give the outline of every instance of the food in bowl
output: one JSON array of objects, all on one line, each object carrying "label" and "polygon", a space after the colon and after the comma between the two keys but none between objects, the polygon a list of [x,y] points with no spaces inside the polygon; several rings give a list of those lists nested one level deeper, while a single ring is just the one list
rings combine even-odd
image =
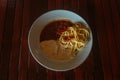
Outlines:
[{"label": "food in bowl", "polygon": [[88,42],[90,37],[90,32],[88,27],[87,27],[82,23],[81,22],[77,23],[73,23],[71,20],[67,19],[59,19],[48,23],[43,29],[40,35],[40,46],[45,54],[50,58],[58,61],[68,61],[74,59],[77,55],[80,50],[84,49],[84,48]]},{"label": "food in bowl", "polygon": [[[66,10],[52,10],[54,11],[50,11],[46,13],[45,13],[36,19],[31,26],[28,36],[28,44],[30,52],[34,59],[42,66],[48,69],[55,71],[67,71],[73,69],[74,69],[79,66],[86,60],[89,55],[91,50],[92,50],[93,40],[92,32],[89,25],[88,24],[82,17],[73,12]],[[48,24],[54,23],[52,22],[57,21],[60,23],[61,22],[57,20],[62,20],[63,22],[61,23],[65,22],[66,25],[68,25],[68,27],[72,27],[75,25],[73,24],[82,25],[84,26],[84,28],[88,29],[89,34],[88,37],[88,38],[84,46],[85,47],[81,47],[78,52],[75,49],[76,53],[75,56],[72,56],[71,49],[67,49],[67,51],[62,44],[59,43],[62,42],[64,42],[59,40],[64,39],[68,44],[69,39],[71,40],[70,36],[69,38],[67,37],[68,40],[66,41],[66,37],[66,36],[63,35],[67,33],[70,31],[65,32],[58,29],[58,24],[56,29],[53,29],[51,25],[51,28],[45,28],[49,25]],[[61,54],[57,54],[56,53],[58,50],[58,48]],[[56,54],[54,56],[49,54],[54,54],[52,53]],[[63,24],[61,24],[62,27]],[[53,26],[54,28],[56,27],[54,26]],[[62,33],[62,34],[60,33],[61,31]],[[76,23],[79,22],[81,23]],[[74,29],[69,29],[72,30]],[[42,34],[45,33],[47,34]],[[46,48],[41,48],[44,47]],[[60,46],[60,50],[59,48]],[[56,33],[57,32],[59,33]],[[64,32],[66,33],[63,33]],[[53,34],[54,33],[56,34]],[[61,35],[61,38],[60,37]],[[49,44],[51,45],[48,45]],[[41,45],[43,46],[40,46]],[[64,49],[66,50],[63,50]],[[47,53],[48,52],[50,53]],[[69,53],[71,54],[68,54]]]}]

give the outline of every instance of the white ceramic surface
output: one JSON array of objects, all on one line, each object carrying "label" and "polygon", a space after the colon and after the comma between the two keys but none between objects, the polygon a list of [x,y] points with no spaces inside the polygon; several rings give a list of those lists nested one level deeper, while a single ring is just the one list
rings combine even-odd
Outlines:
[{"label": "white ceramic surface", "polygon": [[39,17],[35,21],[32,25],[29,32],[28,37],[28,45],[31,53],[34,58],[39,64],[48,69],[56,71],[65,71],[73,69],[77,67],[85,61],[89,54],[91,50],[92,46],[93,39],[92,34],[92,32],[90,32],[90,39],[88,43],[84,49],[85,50],[83,50],[80,52],[78,54],[75,58],[75,59],[72,60],[67,62],[59,62],[49,59],[43,52],[40,47],[39,38],[40,38],[40,34],[45,25],[51,21],[58,19],[69,19],[73,21],[71,22],[80,22],[84,23],[88,28],[89,26],[85,20],[80,16],[73,12],[65,10],[52,10],[54,11],[50,11],[44,14]]}]

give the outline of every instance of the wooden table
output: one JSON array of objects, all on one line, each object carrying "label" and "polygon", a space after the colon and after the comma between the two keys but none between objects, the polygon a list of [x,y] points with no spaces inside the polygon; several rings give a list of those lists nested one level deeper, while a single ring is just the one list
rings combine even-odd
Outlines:
[{"label": "wooden table", "polygon": [[[0,80],[120,80],[120,0],[0,0]],[[37,63],[32,57],[28,48],[28,33],[32,23],[37,18],[41,15],[46,12],[55,9],[64,9],[76,12],[78,14],[81,16],[87,21],[91,28],[93,33],[93,41],[94,39],[92,51],[87,59],[82,65],[77,68],[76,69],[65,72],[55,72],[44,68]]]}]

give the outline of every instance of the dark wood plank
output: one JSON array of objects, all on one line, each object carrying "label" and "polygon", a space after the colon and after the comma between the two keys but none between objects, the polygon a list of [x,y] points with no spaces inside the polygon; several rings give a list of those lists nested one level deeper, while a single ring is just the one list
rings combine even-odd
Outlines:
[{"label": "dark wood plank", "polygon": [[119,25],[120,19],[119,12],[117,10],[117,5],[116,5],[114,0],[110,0],[109,4],[111,16],[111,26],[109,28],[108,33],[109,45],[111,57],[112,68],[113,72],[113,77],[115,80],[119,80],[120,78],[120,67],[119,69],[120,65],[120,58],[119,55],[120,57],[119,48],[120,42],[119,44],[120,36],[120,32],[119,34],[120,27],[119,29],[120,23]]},{"label": "dark wood plank", "polygon": [[18,72],[19,58],[20,48],[20,44],[21,38],[20,40],[21,36],[21,31],[22,21],[22,17],[20,16],[22,16],[23,2],[22,0],[17,0],[16,2],[15,17],[14,22],[13,35],[12,40],[12,44],[11,48],[12,46],[10,57],[9,73],[9,80],[17,80],[18,78]]},{"label": "dark wood plank", "polygon": [[31,54],[28,58],[28,74],[27,72],[28,76],[28,80],[37,80],[37,76],[36,63]]},{"label": "dark wood plank", "polygon": [[65,80],[65,77],[64,72],[56,72],[56,80]]},{"label": "dark wood plank", "polygon": [[21,16],[22,18],[22,26],[21,41],[20,50],[19,63],[19,67],[18,65],[19,69],[18,76],[18,80],[27,80],[28,78],[28,56],[30,53],[29,54],[28,43],[28,34],[30,27],[30,4],[29,0],[24,0],[24,3],[23,7],[24,5],[23,10],[23,16]]},{"label": "dark wood plank", "polygon": [[30,17],[31,22],[30,20],[31,25],[32,24],[34,20],[35,22],[35,18],[36,19],[43,14],[48,11],[48,0],[42,0],[44,1],[38,0],[30,0],[30,14],[31,12]]},{"label": "dark wood plank", "polygon": [[71,6],[71,10],[75,12],[77,11],[78,7],[78,2],[80,1],[76,0],[71,0],[70,2]]},{"label": "dark wood plank", "polygon": [[75,74],[75,80],[84,80],[84,75],[83,77],[84,73],[84,69],[83,71],[84,67],[84,65],[83,67],[84,63],[82,64],[77,68],[74,70]]},{"label": "dark wood plank", "polygon": [[3,33],[4,29],[3,31],[4,26],[5,16],[6,12],[7,0],[0,0],[0,49],[1,51],[2,41]]},{"label": "dark wood plank", "polygon": [[75,75],[74,70],[69,70],[71,71],[66,71],[64,75],[65,75],[65,80],[75,80]]},{"label": "dark wood plank", "polygon": [[78,0],[78,6],[77,13],[82,17],[88,22],[88,17],[87,4],[87,0]]},{"label": "dark wood plank", "polygon": [[32,55],[30,55],[28,61],[28,80],[46,80],[47,79],[46,76],[47,76],[46,69],[41,66],[40,67],[40,63],[39,65],[35,60],[36,59],[33,59]]},{"label": "dark wood plank", "polygon": [[56,80],[56,75],[55,71],[47,70],[47,80]]},{"label": "dark wood plank", "polygon": [[114,0],[109,1],[111,2],[110,5],[111,3],[110,7],[111,5],[111,15],[112,19],[111,17],[112,21],[112,25],[113,23],[112,29],[113,27],[113,33],[115,34],[114,39],[115,41],[113,42],[116,42],[117,50],[119,50],[119,48],[120,42],[119,44],[120,39],[120,35],[119,31],[120,27],[119,28],[120,24],[120,11],[119,13],[120,10],[118,9],[116,4]]},{"label": "dark wood plank", "polygon": [[70,4],[71,0],[63,0],[63,9],[70,10],[71,2]]},{"label": "dark wood plank", "polygon": [[88,15],[88,17],[89,21],[88,21],[90,26],[92,30],[93,36],[93,47],[91,53],[92,57],[90,58],[92,59],[91,62],[88,63],[91,63],[93,65],[90,71],[91,72],[93,72],[90,74],[94,74],[92,75],[94,76],[90,75],[94,78],[90,79],[90,80],[94,79],[92,80],[96,79],[94,80],[103,80],[104,78],[103,74],[102,76],[103,72],[102,65],[100,54],[100,49],[99,48],[98,39],[99,39],[97,34],[98,34],[95,22],[95,16],[96,18],[95,9],[95,4],[94,0],[90,0],[92,1],[87,1]]},{"label": "dark wood plank", "polygon": [[119,18],[120,16],[120,0],[115,0],[115,5],[118,11],[117,11],[119,14]]},{"label": "dark wood plank", "polygon": [[[0,66],[0,80],[7,80],[8,79],[9,67],[9,63],[11,50],[12,42],[13,28],[14,19],[15,5],[15,0],[8,0],[6,9],[6,13],[5,16],[6,16],[4,21],[4,25],[3,34],[1,47],[0,54],[1,54],[0,59],[1,59],[0,62],[1,60],[0,64],[1,68]],[[8,7],[9,6],[11,7]]]},{"label": "dark wood plank", "polygon": [[44,68],[37,63],[36,67],[37,65],[37,80],[47,80],[47,72],[46,68]]},{"label": "dark wood plank", "polygon": [[[113,26],[112,16],[111,18],[112,15],[110,14],[112,13],[111,8],[110,1],[104,1],[105,6],[103,10],[104,10],[105,21],[106,33],[108,41],[105,42],[108,42],[108,46],[110,58],[111,59],[112,69],[113,79],[117,79],[116,80],[119,78],[119,74],[118,76],[117,71],[118,71],[120,66],[117,64],[119,64],[117,51],[116,48],[117,50],[116,45],[118,45],[114,43],[114,37],[116,37],[112,34],[114,34],[113,29],[114,24]],[[113,5],[114,5],[113,1],[112,4]]]},{"label": "dark wood plank", "polygon": [[56,0],[48,0],[48,11],[56,9]]},{"label": "dark wood plank", "polygon": [[[110,50],[108,46],[110,44],[108,42],[109,40],[107,36],[107,32],[105,32],[109,30],[107,29],[112,25],[110,19],[110,15],[111,17],[108,5],[108,2],[104,1],[101,2],[98,0],[96,2],[96,5],[99,5],[99,6],[96,7],[97,16],[96,20],[97,22],[96,23],[98,27],[98,29],[99,35],[98,33],[99,36],[100,48],[102,61],[104,74],[104,79],[107,80],[107,79],[112,80],[113,78],[112,70],[112,66],[110,56],[111,58],[110,54]],[[100,3],[101,3],[103,4],[99,4]],[[98,7],[100,6],[101,5],[101,7]]]},{"label": "dark wood plank", "polygon": [[[2,69],[1,65],[2,67],[1,62],[2,64],[1,54],[2,56],[1,52],[2,42],[4,29],[4,24],[5,26],[4,22],[6,17],[5,18],[6,14],[5,16],[6,12],[7,0],[0,0],[0,70]],[[3,74],[1,73],[0,71],[0,75]],[[1,76],[0,77],[1,80]]]},{"label": "dark wood plank", "polygon": [[63,1],[65,0],[56,0],[56,9],[63,9]]}]

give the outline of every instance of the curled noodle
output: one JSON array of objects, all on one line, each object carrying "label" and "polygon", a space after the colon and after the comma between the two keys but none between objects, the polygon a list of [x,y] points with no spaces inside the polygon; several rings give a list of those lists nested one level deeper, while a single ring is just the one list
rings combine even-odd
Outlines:
[{"label": "curled noodle", "polygon": [[61,45],[65,48],[69,48],[72,49],[72,52],[75,53],[81,49],[84,48],[87,43],[89,39],[90,33],[89,34],[89,29],[82,24],[74,24],[74,26],[68,27],[66,31],[62,32],[62,33],[59,38],[58,40]]}]

